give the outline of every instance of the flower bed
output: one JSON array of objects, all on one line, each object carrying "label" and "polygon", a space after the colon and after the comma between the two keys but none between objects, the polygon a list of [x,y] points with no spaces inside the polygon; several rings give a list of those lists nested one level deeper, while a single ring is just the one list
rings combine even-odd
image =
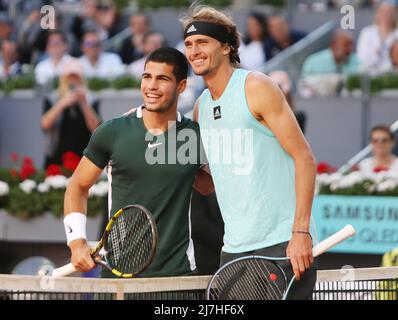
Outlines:
[{"label": "flower bed", "polygon": [[[11,158],[13,166],[11,169],[0,168],[0,207],[6,210],[9,214],[23,219],[27,219],[43,215],[46,212],[51,212],[54,216],[59,217],[63,215],[63,207],[64,195],[68,181],[79,162],[80,158],[71,152],[66,152],[63,158],[63,165],[50,165],[46,171],[40,171],[36,169],[32,160],[28,156],[20,159],[18,155],[12,153]],[[88,216],[95,216],[98,214],[106,212],[107,204],[108,182],[101,179],[89,190],[89,198],[87,212]]]}]

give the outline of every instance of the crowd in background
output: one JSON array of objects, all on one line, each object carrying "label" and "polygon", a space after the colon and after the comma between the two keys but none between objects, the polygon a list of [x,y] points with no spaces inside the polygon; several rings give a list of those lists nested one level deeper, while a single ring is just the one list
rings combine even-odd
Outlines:
[{"label": "crowd in background", "polygon": [[[29,71],[33,73],[36,84],[43,87],[46,94],[43,106],[42,128],[47,138],[46,165],[61,162],[60,154],[66,149],[71,148],[68,141],[62,139],[69,125],[78,119],[80,131],[88,137],[100,120],[99,102],[89,90],[85,81],[89,78],[103,78],[109,80],[125,75],[140,80],[146,58],[155,49],[168,45],[164,30],[155,30],[148,15],[142,12],[137,12],[123,19],[112,0],[82,0],[80,13],[69,17],[66,23],[64,14],[59,10],[55,11],[55,29],[42,29],[41,24],[42,15],[40,11],[41,6],[51,2],[42,0],[23,1],[25,17],[19,25],[9,17],[7,10],[0,11],[0,82]],[[394,1],[374,2],[374,21],[360,31],[356,44],[353,34],[348,31],[336,29],[331,38],[329,47],[307,56],[301,68],[301,73],[298,85],[291,80],[288,70],[278,70],[268,74],[279,85],[296,115],[301,128],[305,132],[306,117],[304,113],[294,109],[293,97],[296,84],[299,94],[306,96],[321,94],[325,91],[335,93],[341,91],[341,84],[347,76],[364,72],[374,76],[392,72],[398,72],[398,44],[397,7]],[[267,15],[259,11],[251,11],[246,18],[244,27],[241,31],[242,37],[239,52],[242,67],[251,70],[262,71],[266,63],[307,36],[306,32],[292,28],[286,16],[276,12]],[[188,88],[181,97],[179,108],[184,113],[191,111],[194,102],[204,85],[200,78],[191,74],[188,80]],[[118,46],[107,46],[108,41],[116,36],[120,39]],[[67,92],[65,83],[77,82],[79,83]],[[335,6],[356,1],[331,1]],[[184,45],[182,40],[175,45],[179,50],[184,51]],[[6,1],[2,0],[0,9],[7,9]],[[54,78],[62,81],[55,87]],[[76,152],[81,155],[83,146],[80,146]],[[74,74],[69,75],[70,70],[75,70]]]},{"label": "crowd in background", "polygon": [[[37,85],[44,85],[59,75],[64,64],[73,57],[78,58],[84,69],[85,76],[111,79],[125,74],[140,79],[145,59],[150,52],[162,46],[169,45],[162,31],[153,30],[148,16],[138,12],[129,17],[127,24],[111,0],[82,0],[82,11],[73,17],[66,26],[60,11],[55,12],[55,30],[43,29],[40,25],[41,15],[40,6],[47,1],[30,1],[30,9],[22,24],[16,26],[5,10],[0,13],[0,81],[33,69]],[[393,0],[375,6],[375,22],[361,30],[356,46],[354,36],[347,31],[336,30],[329,48],[309,56],[302,67],[302,79],[310,79],[315,76],[315,82],[319,81],[319,75],[331,74],[344,76],[355,73],[366,72],[372,75],[377,75],[398,70],[398,44],[397,9]],[[240,48],[241,66],[251,70],[262,70],[265,63],[306,36],[304,31],[292,29],[284,15],[275,14],[267,16],[260,12],[251,12],[246,19],[245,30],[241,30],[242,36],[242,44]],[[105,50],[103,43],[124,31],[125,35],[117,50]],[[178,48],[183,50],[183,46],[179,43]]]}]

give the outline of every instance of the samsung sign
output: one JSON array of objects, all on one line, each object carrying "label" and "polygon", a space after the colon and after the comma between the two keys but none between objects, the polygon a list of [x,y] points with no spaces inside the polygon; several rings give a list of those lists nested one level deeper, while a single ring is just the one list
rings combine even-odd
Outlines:
[{"label": "samsung sign", "polygon": [[347,224],[352,224],[357,232],[355,236],[330,250],[331,252],[354,253],[367,253],[382,254],[394,248],[398,248],[398,197],[377,197],[355,196],[318,196],[314,199],[313,210],[313,216],[315,219],[319,238],[321,241]]}]

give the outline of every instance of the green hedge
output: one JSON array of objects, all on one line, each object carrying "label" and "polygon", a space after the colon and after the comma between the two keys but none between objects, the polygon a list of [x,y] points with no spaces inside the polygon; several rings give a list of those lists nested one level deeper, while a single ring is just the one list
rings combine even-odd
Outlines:
[{"label": "green hedge", "polygon": [[15,90],[28,89],[33,89],[35,86],[35,81],[34,74],[32,73],[26,73],[28,74],[19,75],[0,82],[0,89],[3,93],[7,94]]},{"label": "green hedge", "polygon": [[[140,88],[140,80],[138,80],[129,76],[122,76],[114,79],[92,78],[87,79],[87,85],[90,90],[95,91],[100,91],[105,89],[109,89],[122,90],[127,89]],[[0,89],[4,94],[8,94],[15,90],[26,89],[34,89],[36,85],[33,73],[24,75],[16,76],[0,83]],[[57,77],[53,82],[53,88],[57,88],[59,83],[59,79]]]},{"label": "green hedge", "polygon": [[260,4],[264,4],[273,6],[278,7],[282,7],[284,6],[286,1],[284,0],[258,0],[257,2]]},{"label": "green hedge", "polygon": [[[387,74],[380,76],[371,78],[370,88],[372,93],[376,93],[386,89],[398,89],[398,74]],[[353,75],[349,76],[346,82],[346,86],[347,90],[352,91],[357,89],[361,89],[361,77],[363,76],[356,74],[358,75]]]}]

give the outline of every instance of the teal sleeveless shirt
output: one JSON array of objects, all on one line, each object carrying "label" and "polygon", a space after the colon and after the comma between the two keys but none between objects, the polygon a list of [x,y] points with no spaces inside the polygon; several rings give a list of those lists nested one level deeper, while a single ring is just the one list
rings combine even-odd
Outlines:
[{"label": "teal sleeveless shirt", "polygon": [[[208,89],[203,92],[199,100],[198,118],[204,147],[214,182],[218,201],[225,226],[223,252],[236,253],[251,251],[291,240],[291,233],[294,220],[296,199],[295,194],[295,171],[293,159],[284,150],[271,130],[254,118],[249,109],[245,92],[245,82],[249,72],[242,69],[236,69],[233,73],[225,90],[219,100],[213,100]],[[315,234],[314,227],[311,223],[311,234]]]}]

